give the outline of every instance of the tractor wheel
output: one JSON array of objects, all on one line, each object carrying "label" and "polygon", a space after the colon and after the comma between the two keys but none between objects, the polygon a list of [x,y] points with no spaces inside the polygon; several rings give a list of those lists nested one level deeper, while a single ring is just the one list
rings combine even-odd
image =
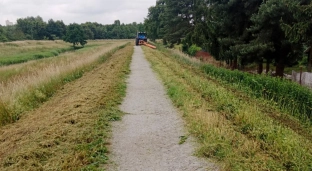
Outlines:
[{"label": "tractor wheel", "polygon": [[145,42],[147,42],[147,39],[144,39]]},{"label": "tractor wheel", "polygon": [[136,47],[137,46],[139,45],[139,40],[140,39],[136,38],[135,43]]}]

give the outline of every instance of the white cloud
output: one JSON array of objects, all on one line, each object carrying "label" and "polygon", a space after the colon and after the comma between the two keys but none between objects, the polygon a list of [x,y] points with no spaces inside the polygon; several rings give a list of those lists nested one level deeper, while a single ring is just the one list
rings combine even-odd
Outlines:
[{"label": "white cloud", "polygon": [[0,24],[5,26],[5,20],[9,20],[15,23],[18,18],[24,18],[28,16],[32,16],[35,17],[39,15],[46,21],[50,19],[59,20],[63,20],[67,24],[75,22],[78,23],[83,23],[88,21],[101,23],[104,24],[112,24],[115,20],[119,19],[123,23],[142,22],[147,15],[149,7],[156,4],[156,0],[87,0],[78,0],[74,1],[64,0],[0,0]]}]

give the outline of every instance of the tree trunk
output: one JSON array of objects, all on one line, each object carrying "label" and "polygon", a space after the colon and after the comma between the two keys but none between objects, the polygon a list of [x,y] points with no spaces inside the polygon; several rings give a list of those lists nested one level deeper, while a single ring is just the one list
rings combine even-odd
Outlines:
[{"label": "tree trunk", "polygon": [[232,70],[238,69],[237,68],[237,66],[238,62],[237,64],[237,59],[236,57],[233,61],[232,66]]},{"label": "tree trunk", "polygon": [[228,68],[231,69],[232,69],[232,60],[228,60]]},{"label": "tree trunk", "polygon": [[270,60],[267,59],[266,62],[266,74],[269,72],[270,68]]},{"label": "tree trunk", "polygon": [[276,68],[276,76],[283,78],[281,77],[283,77],[285,65],[283,60],[282,59],[277,63]]},{"label": "tree trunk", "polygon": [[308,55],[308,60],[307,71],[310,72],[311,72],[312,64],[312,47],[311,45]]},{"label": "tree trunk", "polygon": [[262,74],[263,70],[263,60],[261,59],[258,63],[258,68],[257,72],[258,74]]}]

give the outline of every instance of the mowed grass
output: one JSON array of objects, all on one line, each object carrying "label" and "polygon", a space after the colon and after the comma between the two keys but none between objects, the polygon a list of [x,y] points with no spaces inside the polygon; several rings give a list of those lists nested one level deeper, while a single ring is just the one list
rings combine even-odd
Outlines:
[{"label": "mowed grass", "polygon": [[39,106],[51,97],[52,97],[58,88],[66,83],[76,79],[82,76],[84,72],[93,68],[95,63],[99,60],[101,56],[108,56],[112,54],[112,52],[118,50],[120,47],[128,41],[94,41],[94,44],[99,44],[90,48],[82,49],[63,54],[53,58],[47,58],[10,66],[6,66],[0,67],[0,74],[6,73],[4,77],[0,77],[0,125],[4,125],[8,123],[11,123],[19,119],[22,114]]},{"label": "mowed grass", "polygon": [[146,48],[143,48],[146,56],[151,63],[154,70],[157,72],[167,88],[168,95],[183,114],[189,128],[191,134],[196,137],[201,146],[198,151],[198,155],[209,158],[213,158],[217,162],[219,162],[222,170],[304,170],[308,171],[312,170],[312,144],[310,128],[302,128],[303,132],[293,129],[288,123],[282,122],[271,115],[284,113],[278,107],[269,101],[262,99],[255,99],[245,94],[204,74],[200,69],[200,63],[191,61],[184,57],[172,54],[167,51],[157,51]]},{"label": "mowed grass", "polygon": [[92,70],[84,73],[82,77],[61,87],[53,97],[39,108],[29,112],[22,118],[18,122],[4,126],[0,131],[0,170],[35,170],[103,170],[108,159],[107,155],[110,135],[110,122],[120,119],[123,113],[117,108],[125,94],[126,86],[125,80],[129,70],[129,66],[133,52],[133,47],[129,44],[126,46],[121,46],[113,53],[99,57],[93,65]]}]

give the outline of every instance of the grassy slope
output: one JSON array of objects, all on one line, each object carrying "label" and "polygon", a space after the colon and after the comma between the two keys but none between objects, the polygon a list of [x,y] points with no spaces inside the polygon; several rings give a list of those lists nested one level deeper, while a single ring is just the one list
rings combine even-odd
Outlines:
[{"label": "grassy slope", "polygon": [[[168,93],[174,103],[183,113],[192,134],[198,139],[202,146],[198,152],[200,155],[215,159],[220,162],[224,170],[312,170],[312,145],[311,140],[296,130],[289,128],[287,124],[268,116],[273,112],[282,113],[276,107],[268,102],[261,100],[256,100],[219,83],[217,80],[213,80],[201,73],[199,69],[186,64],[180,61],[186,59],[180,59],[165,52],[155,51],[145,48],[143,48],[148,59],[168,88]],[[311,137],[311,132],[305,132],[306,134]]]},{"label": "grassy slope", "polygon": [[109,136],[109,122],[120,119],[121,113],[117,107],[125,93],[125,77],[129,72],[129,66],[133,51],[133,47],[129,45],[124,48],[109,56],[105,56],[99,61],[104,63],[89,72],[85,73],[81,78],[64,86],[47,102],[37,109],[27,114],[16,123],[3,127],[0,132],[0,164],[1,162],[0,170],[98,170],[107,160],[106,153],[108,152],[106,147],[108,144],[106,140]]}]

